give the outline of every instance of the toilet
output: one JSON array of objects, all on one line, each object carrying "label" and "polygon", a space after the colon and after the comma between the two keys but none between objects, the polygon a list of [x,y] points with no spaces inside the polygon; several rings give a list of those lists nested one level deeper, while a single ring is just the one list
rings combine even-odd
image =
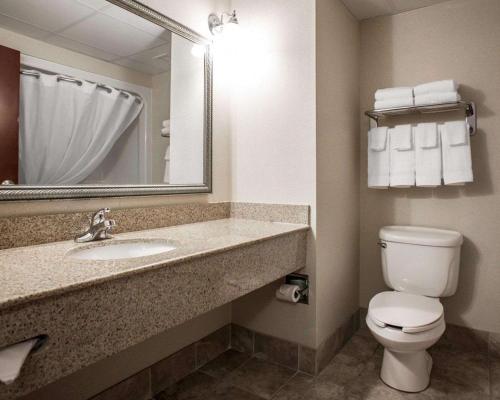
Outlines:
[{"label": "toilet", "polygon": [[368,327],[375,338],[384,348],[384,354],[380,377],[388,385],[396,389],[407,392],[418,392],[426,389],[429,384],[433,360],[426,350],[438,341],[445,331],[444,310],[439,298],[453,295],[457,288],[460,258],[460,250],[463,240],[462,234],[454,231],[414,226],[386,226],[379,231],[379,244],[381,248],[383,276],[386,284],[393,290],[379,293],[372,298],[369,305],[366,321]]}]

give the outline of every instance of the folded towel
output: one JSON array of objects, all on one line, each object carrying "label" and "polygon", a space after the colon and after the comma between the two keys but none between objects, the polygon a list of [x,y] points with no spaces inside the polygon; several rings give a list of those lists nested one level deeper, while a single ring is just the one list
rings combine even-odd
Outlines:
[{"label": "folded towel", "polygon": [[170,133],[170,129],[169,127],[167,128],[168,127],[163,127],[161,130],[161,136],[168,137]]},{"label": "folded towel", "polygon": [[387,100],[397,98],[404,98],[413,97],[413,87],[394,87],[392,88],[378,89],[375,93],[375,100],[379,101],[380,100]]},{"label": "folded towel", "polygon": [[384,100],[381,100],[375,101],[374,108],[378,110],[379,109],[386,109],[404,107],[413,106],[414,104],[414,100],[413,96],[407,96],[409,97],[396,98]]},{"label": "folded towel", "polygon": [[368,187],[373,188],[384,189],[389,186],[389,182],[390,162],[389,158],[390,152],[388,144],[387,146],[388,138],[388,127],[379,127],[371,129],[368,133]]},{"label": "folded towel", "polygon": [[406,151],[411,150],[413,146],[412,133],[412,129],[411,125],[398,125],[393,128],[393,133],[394,133],[391,137],[391,148],[401,151]]},{"label": "folded towel", "polygon": [[170,128],[170,120],[163,120],[162,123],[162,127],[166,128]]},{"label": "folded towel", "polygon": [[436,81],[418,85],[413,88],[414,94],[415,96],[419,95],[423,95],[438,92],[457,92],[459,85],[453,80],[442,80],[440,81]]},{"label": "folded towel", "polygon": [[441,185],[442,173],[442,166],[441,147],[438,132],[438,127],[436,123],[420,123],[414,129],[415,151],[415,165],[416,185],[423,187],[435,187]]},{"label": "folded towel", "polygon": [[[473,177],[470,142],[470,137],[467,133],[467,126],[465,121],[454,121],[447,122],[440,126],[442,146],[443,177],[444,183],[448,185],[455,184],[459,184],[473,181]],[[461,141],[465,138],[465,142]],[[464,130],[466,133],[464,137]]]},{"label": "folded towel", "polygon": [[388,128],[386,127],[378,127],[376,128],[372,128],[369,132],[369,148],[374,151],[382,151],[386,149],[387,138],[387,134]]},{"label": "folded towel", "polygon": [[416,95],[414,101],[416,106],[429,105],[444,103],[449,103],[456,102],[461,100],[461,96],[456,92],[438,92],[434,93],[421,95]]},{"label": "folded towel", "polygon": [[399,125],[394,128],[389,130],[390,156],[390,187],[407,187],[415,185],[415,154],[412,137],[413,137],[411,125]]}]

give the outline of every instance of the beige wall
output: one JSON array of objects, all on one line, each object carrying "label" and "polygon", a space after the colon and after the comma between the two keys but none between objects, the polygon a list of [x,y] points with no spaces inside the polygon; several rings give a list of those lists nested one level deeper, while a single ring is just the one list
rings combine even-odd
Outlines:
[{"label": "beige wall", "polygon": [[359,285],[359,150],[359,120],[357,114],[359,107],[359,24],[348,11],[340,0],[316,0],[316,119],[317,123],[316,142],[316,185],[317,207],[316,271],[317,343],[320,344],[327,338],[358,309]]},{"label": "beige wall", "polygon": [[[231,108],[232,200],[249,202],[311,204],[313,232],[310,236],[307,265],[307,271],[314,285],[315,171],[315,84],[314,76],[315,54],[314,40],[315,2],[299,0],[232,0],[231,8],[236,9],[240,16],[241,31],[238,45],[242,50],[234,54],[231,87]],[[294,305],[277,301],[274,294],[275,285],[271,285],[233,302],[233,322],[243,325],[260,332],[301,343],[308,346],[315,346],[315,292],[312,292],[311,305]]]},{"label": "beige wall", "polygon": [[[465,235],[458,291],[454,296],[444,300],[446,318],[449,322],[489,331],[500,331],[500,156],[500,25],[500,2],[496,0],[456,0],[390,17],[384,17],[363,21],[361,25],[361,166],[361,257],[360,304],[366,307],[372,295],[385,288],[376,244],[378,228],[388,224],[410,224],[440,227],[458,230]],[[478,108],[478,135],[471,140],[475,181],[464,188],[452,187],[440,187],[434,190],[420,188],[379,191],[367,189],[366,160],[366,133],[368,125],[362,111],[371,108],[373,95],[377,88],[414,84],[451,77],[462,84],[461,93],[465,99],[475,101]]]}]

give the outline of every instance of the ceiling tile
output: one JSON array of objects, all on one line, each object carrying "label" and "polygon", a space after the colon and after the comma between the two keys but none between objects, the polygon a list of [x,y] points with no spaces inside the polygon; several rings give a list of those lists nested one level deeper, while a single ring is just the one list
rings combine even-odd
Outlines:
[{"label": "ceiling tile", "polygon": [[391,0],[394,7],[395,11],[399,12],[403,12],[412,10],[429,6],[443,2],[449,0]]},{"label": "ceiling tile", "polygon": [[133,55],[127,58],[143,63],[141,64],[153,65],[163,70],[168,70],[170,67],[170,59],[171,55],[170,44],[159,46]]},{"label": "ceiling tile", "polygon": [[92,14],[95,10],[73,0],[0,0],[0,13],[16,19],[44,30],[54,32]]},{"label": "ceiling tile", "polygon": [[342,0],[346,6],[356,18],[361,20],[377,16],[391,14],[392,10],[390,4],[385,0]]},{"label": "ceiling tile", "polygon": [[60,35],[98,49],[123,57],[140,52],[145,50],[165,43],[165,42],[143,31],[103,14],[96,14],[58,33]]},{"label": "ceiling tile", "polygon": [[121,65],[134,70],[148,74],[154,75],[165,72],[169,69],[167,68],[160,68],[156,66],[144,64],[134,60],[127,58],[122,59],[113,61],[116,64]]},{"label": "ceiling tile", "polygon": [[108,1],[104,0],[75,0],[83,4],[96,10],[99,10],[109,6],[110,4]]},{"label": "ceiling tile", "polygon": [[43,40],[51,34],[51,33],[38,28],[34,26],[30,25],[18,20],[0,14],[0,27],[19,33],[23,35],[31,37],[38,40]]},{"label": "ceiling tile", "polygon": [[46,42],[60,47],[90,56],[99,59],[106,61],[112,60],[118,57],[117,55],[107,52],[101,50],[67,38],[60,36],[56,35],[52,35],[45,39]]},{"label": "ceiling tile", "polygon": [[133,13],[114,5],[111,5],[99,11],[118,20],[133,26],[156,37],[170,40],[171,32],[156,24],[136,15]]}]

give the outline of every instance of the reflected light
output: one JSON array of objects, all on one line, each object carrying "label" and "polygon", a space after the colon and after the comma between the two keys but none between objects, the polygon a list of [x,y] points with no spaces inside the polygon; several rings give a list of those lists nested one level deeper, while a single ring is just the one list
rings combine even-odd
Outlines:
[{"label": "reflected light", "polygon": [[191,55],[195,57],[196,58],[203,58],[205,54],[205,47],[201,45],[197,44],[194,44],[191,49]]}]

